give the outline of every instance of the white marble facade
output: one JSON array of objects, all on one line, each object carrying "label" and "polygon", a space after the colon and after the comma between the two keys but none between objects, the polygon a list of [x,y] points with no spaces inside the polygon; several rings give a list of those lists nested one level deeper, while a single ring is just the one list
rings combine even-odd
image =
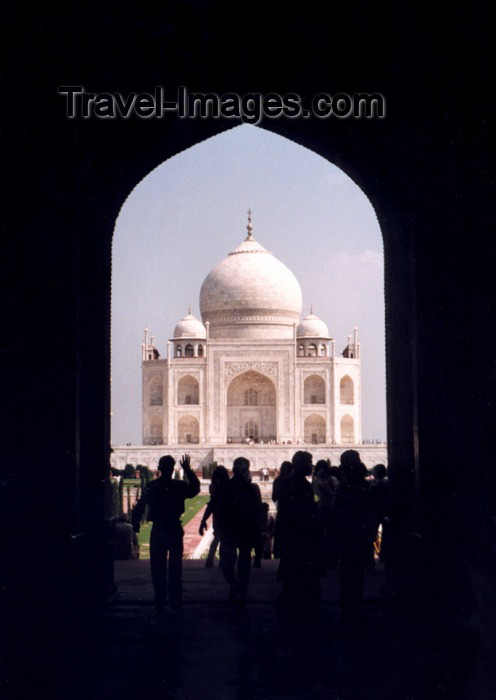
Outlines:
[{"label": "white marble facade", "polygon": [[[279,468],[282,462],[291,459],[296,449],[305,449],[312,453],[314,464],[320,459],[330,459],[333,465],[339,465],[341,452],[348,448],[344,446],[314,445],[308,445],[304,447],[291,445],[268,445],[259,443],[251,445],[226,445],[215,447],[194,445],[182,446],[154,446],[132,445],[115,448],[110,460],[112,466],[122,470],[126,464],[141,465],[156,469],[159,459],[164,453],[171,454],[175,459],[178,466],[182,455],[186,452],[190,455],[193,468],[199,470],[215,461],[231,469],[235,457],[243,456],[249,459],[252,472],[257,472],[262,468],[267,467],[273,476],[275,470]],[[387,464],[387,448],[385,444],[368,445],[352,446],[358,450],[363,463],[369,468],[378,463]]]},{"label": "white marble facade", "polygon": [[253,238],[251,219],[249,215],[247,238],[211,271],[203,283],[200,294],[201,322],[189,313],[177,324],[163,359],[146,331],[142,348],[143,416],[143,446],[165,445],[187,450],[251,444],[256,446],[311,445],[347,448],[361,443],[361,391],[360,346],[356,327],[348,338],[343,352],[339,355],[325,323],[312,313],[301,321],[302,299],[300,286],[292,272]]}]

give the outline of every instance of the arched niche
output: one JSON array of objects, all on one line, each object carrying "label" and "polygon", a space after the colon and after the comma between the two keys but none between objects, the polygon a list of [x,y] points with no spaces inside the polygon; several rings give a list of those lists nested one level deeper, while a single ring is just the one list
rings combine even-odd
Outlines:
[{"label": "arched niche", "polygon": [[343,404],[354,405],[354,383],[352,379],[347,375],[346,375],[340,379],[340,403]]},{"label": "arched niche", "polygon": [[326,424],[325,420],[321,415],[313,414],[306,417],[304,423],[304,439],[306,443],[315,444],[320,444],[325,442]]},{"label": "arched niche", "polygon": [[163,440],[163,424],[161,416],[152,416],[150,419],[150,444],[161,444]]},{"label": "arched niche", "polygon": [[199,443],[199,422],[197,418],[193,416],[187,415],[178,419],[178,444],[195,444]]},{"label": "arched niche", "polygon": [[155,378],[151,380],[149,390],[149,406],[159,406],[163,405],[163,386],[161,378]]},{"label": "arched niche", "polygon": [[256,424],[257,430],[252,429],[254,441],[263,440],[264,442],[277,439],[277,423],[276,388],[272,380],[258,372],[250,370],[239,375],[232,379],[227,390],[226,422],[227,438],[230,442],[244,442],[251,437],[245,434],[247,424]]},{"label": "arched niche", "polygon": [[199,381],[189,374],[185,376],[180,378],[177,387],[177,403],[180,405],[199,405]]},{"label": "arched niche", "polygon": [[325,383],[322,377],[314,374],[306,378],[304,382],[304,404],[325,404],[325,389],[326,391]]},{"label": "arched niche", "polygon": [[341,442],[343,444],[353,444],[355,440],[354,439],[354,419],[349,415],[347,414],[342,417],[340,422]]}]

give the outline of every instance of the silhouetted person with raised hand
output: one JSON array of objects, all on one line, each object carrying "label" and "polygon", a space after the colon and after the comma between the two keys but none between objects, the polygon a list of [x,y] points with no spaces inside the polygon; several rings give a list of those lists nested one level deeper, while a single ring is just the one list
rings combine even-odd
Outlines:
[{"label": "silhouetted person with raised hand", "polygon": [[320,599],[320,532],[317,509],[312,486],[306,478],[312,474],[312,454],[302,451],[297,451],[292,458],[293,473],[282,485],[278,501],[278,509],[275,528],[280,554],[280,564],[277,577],[282,583],[282,590],[278,600],[282,608],[295,610],[308,608]]},{"label": "silhouetted person with raised hand", "polygon": [[209,488],[209,492],[211,497],[207,505],[199,527],[199,533],[201,537],[207,527],[208,518],[213,514],[213,539],[210,545],[205,565],[208,568],[213,567],[215,554],[220,541],[219,529],[220,525],[216,498],[216,494],[219,494],[230,479],[228,471],[223,465],[219,465],[213,471]]},{"label": "silhouetted person with raised hand", "polygon": [[183,469],[183,480],[172,479],[175,461],[171,454],[160,458],[158,466],[160,477],[148,484],[133,511],[132,517],[134,532],[139,532],[141,518],[147,505],[149,509],[149,518],[153,523],[150,539],[150,560],[152,581],[155,593],[155,601],[157,613],[162,615],[167,598],[172,610],[180,610],[182,602],[182,580],[183,530],[180,519],[184,511],[184,500],[196,496],[200,490],[200,481],[191,469],[189,455],[184,455],[180,463]]},{"label": "silhouetted person with raised hand", "polygon": [[225,486],[215,497],[215,504],[219,517],[220,555],[220,566],[226,579],[230,586],[229,600],[242,605],[246,599],[251,567],[251,550],[259,544],[261,533],[261,494],[258,485],[252,483],[249,468],[250,464],[249,460],[243,457],[239,457],[234,460],[233,467],[233,476]]},{"label": "silhouetted person with raised hand", "polygon": [[367,471],[360,459],[359,453],[354,450],[346,450],[340,457],[343,478],[337,489],[335,503],[340,563],[340,597],[343,620],[350,623],[358,622],[360,618],[364,587],[364,570],[370,538],[371,506],[369,483],[365,479]]}]

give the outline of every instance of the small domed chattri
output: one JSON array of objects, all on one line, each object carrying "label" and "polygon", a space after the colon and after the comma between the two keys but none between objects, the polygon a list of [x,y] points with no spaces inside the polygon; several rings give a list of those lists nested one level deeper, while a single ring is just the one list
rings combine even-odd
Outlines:
[{"label": "small domed chattri", "polygon": [[181,319],[178,324],[176,324],[174,331],[174,338],[191,338],[206,339],[206,330],[204,325],[195,317],[190,313],[190,307],[188,307],[188,314]]},{"label": "small domed chattri", "polygon": [[313,306],[311,306],[311,313],[302,320],[298,326],[297,331],[297,337],[300,338],[304,337],[311,338],[318,338],[329,339],[329,333],[326,323],[313,313]]}]

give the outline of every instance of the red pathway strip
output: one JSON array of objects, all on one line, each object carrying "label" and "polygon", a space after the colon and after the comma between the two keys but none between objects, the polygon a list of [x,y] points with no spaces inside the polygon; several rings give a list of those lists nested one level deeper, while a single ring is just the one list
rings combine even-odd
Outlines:
[{"label": "red pathway strip", "polygon": [[200,509],[200,510],[184,527],[184,540],[183,538],[184,555],[188,557],[192,555],[202,538],[198,532],[203,515],[205,510],[205,506]]}]

